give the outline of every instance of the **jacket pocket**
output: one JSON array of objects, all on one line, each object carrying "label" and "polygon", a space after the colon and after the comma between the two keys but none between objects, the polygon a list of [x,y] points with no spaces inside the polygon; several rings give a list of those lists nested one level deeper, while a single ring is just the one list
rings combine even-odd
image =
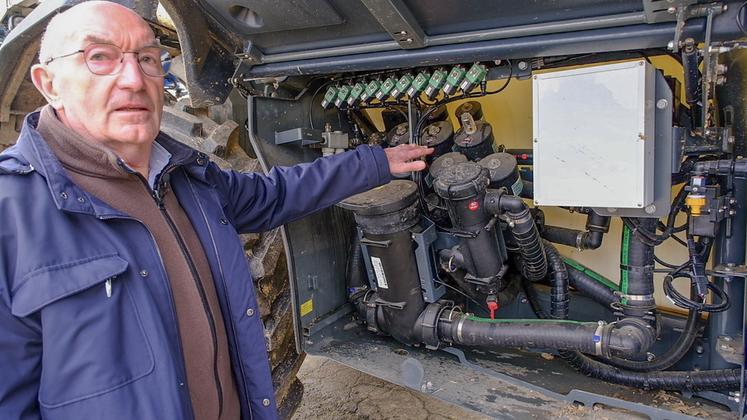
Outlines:
[{"label": "jacket pocket", "polygon": [[13,293],[12,313],[20,317],[38,313],[42,326],[42,368],[39,399],[41,405],[48,408],[58,407],[114,391],[148,375],[154,368],[154,356],[146,335],[135,301],[129,289],[132,279],[127,274],[128,262],[116,255],[104,255],[39,269],[27,274]]}]

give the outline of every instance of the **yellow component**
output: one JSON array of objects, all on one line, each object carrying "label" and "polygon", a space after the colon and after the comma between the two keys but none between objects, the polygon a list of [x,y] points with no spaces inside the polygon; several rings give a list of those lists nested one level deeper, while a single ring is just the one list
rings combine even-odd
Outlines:
[{"label": "yellow component", "polygon": [[686,199],[686,203],[690,210],[690,214],[694,216],[700,216],[702,208],[706,205],[706,200],[705,196],[701,195],[689,195]]},{"label": "yellow component", "polygon": [[300,314],[301,316],[305,316],[309,314],[313,311],[313,300],[309,299],[301,305],[300,310]]}]

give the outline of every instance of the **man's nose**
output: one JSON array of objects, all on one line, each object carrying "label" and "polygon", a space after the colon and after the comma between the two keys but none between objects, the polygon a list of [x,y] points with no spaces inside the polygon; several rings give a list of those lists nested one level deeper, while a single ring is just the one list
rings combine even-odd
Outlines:
[{"label": "man's nose", "polygon": [[144,84],[144,78],[146,77],[141,70],[138,61],[138,57],[134,54],[124,54],[121,65],[122,67],[121,71],[117,80],[117,85],[122,88],[127,88],[135,90],[139,90],[143,88]]}]

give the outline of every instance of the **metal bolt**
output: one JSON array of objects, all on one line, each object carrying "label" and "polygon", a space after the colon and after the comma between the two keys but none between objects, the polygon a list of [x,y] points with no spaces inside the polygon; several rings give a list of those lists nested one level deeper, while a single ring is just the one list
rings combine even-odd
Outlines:
[{"label": "metal bolt", "polygon": [[656,106],[659,109],[665,109],[668,105],[668,101],[665,99],[661,99],[657,101]]},{"label": "metal bolt", "polygon": [[405,30],[398,32],[398,35],[403,36],[407,35],[408,34],[407,31],[403,31]]},{"label": "metal bolt", "polygon": [[247,308],[246,315],[250,317],[252,317],[253,316],[255,312],[253,308],[249,308],[248,310]]},{"label": "metal bolt", "polygon": [[667,45],[667,49],[671,51],[672,50],[674,50],[674,41],[669,41]]},{"label": "metal bolt", "polygon": [[671,14],[675,14],[677,10],[676,7],[669,7],[667,10],[668,13]]},{"label": "metal bolt", "polygon": [[653,353],[649,352],[647,352],[646,357],[649,362],[654,360],[656,357]]},{"label": "metal bolt", "polygon": [[403,42],[408,43],[412,43],[413,41],[413,39],[411,38],[407,38],[403,40]]},{"label": "metal bolt", "polygon": [[615,213],[617,210],[617,208],[607,208],[607,211],[611,213]]},{"label": "metal bolt", "polygon": [[704,349],[702,345],[697,345],[695,348],[696,353],[698,354],[702,354],[704,353]]},{"label": "metal bolt", "polygon": [[538,143],[538,138],[534,138],[533,141],[534,143]]},{"label": "metal bolt", "polygon": [[644,209],[647,214],[654,214],[652,213],[656,212],[656,206],[652,204],[653,205],[646,206],[645,209]]},{"label": "metal bolt", "polygon": [[519,70],[526,70],[528,67],[528,63],[524,61],[520,61],[517,66]]},{"label": "metal bolt", "polygon": [[520,303],[524,304],[528,303],[528,301],[526,297],[522,297],[520,300]]}]

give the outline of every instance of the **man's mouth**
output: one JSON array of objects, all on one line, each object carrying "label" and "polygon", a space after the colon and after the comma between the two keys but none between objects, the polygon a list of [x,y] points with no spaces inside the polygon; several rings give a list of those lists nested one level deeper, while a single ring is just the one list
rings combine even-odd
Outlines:
[{"label": "man's mouth", "polygon": [[146,107],[138,106],[124,106],[126,107],[122,107],[116,108],[116,111],[134,112],[139,111],[148,111],[150,110]]}]

